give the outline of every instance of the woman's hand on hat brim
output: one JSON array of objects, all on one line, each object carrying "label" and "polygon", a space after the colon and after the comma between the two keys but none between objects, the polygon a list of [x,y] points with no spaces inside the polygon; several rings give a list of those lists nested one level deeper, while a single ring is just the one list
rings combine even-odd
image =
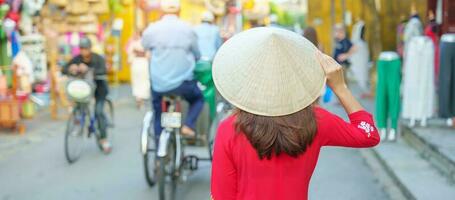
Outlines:
[{"label": "woman's hand on hat brim", "polygon": [[346,89],[347,87],[344,79],[344,75],[342,66],[336,62],[333,58],[319,51],[316,52],[316,57],[319,63],[323,69],[327,78],[327,83],[331,89],[335,92],[342,89]]}]

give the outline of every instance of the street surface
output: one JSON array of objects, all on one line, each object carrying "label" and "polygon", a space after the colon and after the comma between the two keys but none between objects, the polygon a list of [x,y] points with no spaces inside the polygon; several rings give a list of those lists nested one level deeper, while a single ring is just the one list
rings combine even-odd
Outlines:
[{"label": "street surface", "polygon": [[[113,153],[107,156],[101,153],[97,148],[94,141],[88,145],[80,160],[71,165],[66,162],[63,151],[64,121],[53,122],[47,119],[33,119],[41,122],[29,129],[25,135],[21,136],[0,132],[0,200],[52,200],[56,199],[75,200],[97,200],[104,199],[121,200],[128,199],[137,200],[146,199],[150,200],[157,199],[157,188],[149,188],[144,179],[142,158],[139,149],[139,133],[144,112],[138,111],[132,102],[127,102],[116,106],[116,126],[113,130],[114,136],[114,148]],[[310,199],[361,199],[378,200],[389,199],[372,171],[365,162],[359,150],[338,148],[324,148],[321,153],[319,162],[312,180],[310,188]],[[179,185],[179,199],[196,200],[209,199],[210,177],[210,163],[201,163],[199,170],[189,176],[187,181]],[[332,105],[328,108],[338,113],[342,111],[338,105]]]}]

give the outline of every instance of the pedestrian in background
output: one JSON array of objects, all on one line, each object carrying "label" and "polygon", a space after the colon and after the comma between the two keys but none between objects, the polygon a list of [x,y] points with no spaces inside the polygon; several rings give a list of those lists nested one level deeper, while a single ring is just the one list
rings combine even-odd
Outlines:
[{"label": "pedestrian in background", "polygon": [[128,59],[131,69],[131,77],[132,93],[136,100],[137,106],[140,109],[143,105],[145,100],[150,98],[150,87],[149,64],[149,52],[146,51],[142,45],[141,42],[142,31],[137,31],[133,36],[127,46]]},{"label": "pedestrian in background", "polygon": [[349,55],[348,53],[351,49],[353,45],[352,45],[351,41],[347,38],[346,34],[346,30],[343,24],[336,24],[334,28],[335,46],[333,56],[333,58],[347,70],[349,67],[350,63],[348,60]]},{"label": "pedestrian in background", "polygon": [[[320,150],[324,146],[339,146],[360,148],[376,146],[380,139],[371,114],[365,111],[349,90],[344,81],[343,68],[333,59],[317,50],[311,43],[300,35],[287,30],[272,28],[255,28],[236,35],[225,43],[220,49],[214,61],[213,74],[216,87],[222,96],[237,108],[234,113],[221,123],[216,136],[212,166],[211,192],[213,200],[235,200],[239,199],[258,200],[288,200],[307,199],[309,183],[317,162]],[[350,123],[314,104],[325,85],[326,80],[339,99],[350,119]]]},{"label": "pedestrian in background", "polygon": [[213,58],[216,52],[221,45],[222,41],[219,28],[214,23],[215,18],[212,12],[208,11],[202,14],[201,24],[200,24],[194,28],[196,34],[198,38],[198,45],[201,55],[201,59],[204,60],[212,61]]}]

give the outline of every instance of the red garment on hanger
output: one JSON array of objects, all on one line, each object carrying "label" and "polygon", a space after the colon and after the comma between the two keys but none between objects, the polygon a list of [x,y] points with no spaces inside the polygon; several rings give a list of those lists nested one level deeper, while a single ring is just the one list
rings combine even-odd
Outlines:
[{"label": "red garment on hanger", "polygon": [[435,27],[438,24],[430,23],[425,27],[424,34],[429,37],[430,37],[433,42],[435,51],[435,55],[434,59],[435,65],[435,80],[436,84],[438,82],[439,72],[439,36],[435,31]]}]

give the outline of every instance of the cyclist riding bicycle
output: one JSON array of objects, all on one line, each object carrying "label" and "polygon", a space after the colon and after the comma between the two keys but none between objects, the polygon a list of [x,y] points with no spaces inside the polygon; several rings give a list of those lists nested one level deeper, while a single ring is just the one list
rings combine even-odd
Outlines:
[{"label": "cyclist riding bicycle", "polygon": [[215,19],[213,13],[209,11],[202,14],[201,24],[200,24],[194,28],[198,38],[198,44],[201,54],[201,60],[208,61],[212,61],[215,54],[219,48],[222,44],[219,27],[213,24]]},{"label": "cyclist riding bicycle", "polygon": [[154,126],[155,136],[158,138],[162,130],[161,121],[161,114],[162,112],[161,103],[163,96],[170,95],[175,95],[182,96],[190,105],[187,116],[181,131],[184,136],[195,137],[195,124],[204,104],[203,96],[194,79],[193,72],[195,67],[195,63],[200,57],[197,41],[197,36],[189,24],[179,19],[180,3],[175,0],[170,0],[161,2],[161,7],[164,14],[160,20],[148,26],[143,34],[142,43],[145,48],[151,51],[150,71],[152,87],[152,103],[154,111]]},{"label": "cyclist riding bicycle", "polygon": [[72,76],[83,77],[87,78],[92,76],[96,87],[94,95],[95,97],[95,116],[97,119],[98,124],[98,128],[100,132],[100,138],[99,143],[105,153],[111,152],[112,146],[108,140],[106,139],[107,135],[107,123],[106,116],[104,112],[104,105],[109,91],[106,74],[107,72],[105,61],[103,57],[98,54],[94,53],[91,49],[92,45],[90,39],[86,37],[82,37],[80,41],[79,48],[80,46],[80,54],[76,56],[68,63],[64,66],[62,72],[67,75]]},{"label": "cyclist riding bicycle", "polygon": [[219,49],[223,42],[220,34],[220,30],[218,26],[214,24],[215,18],[213,12],[208,11],[203,14],[201,20],[201,24],[197,25],[194,29],[198,37],[198,44],[201,54],[201,59],[197,62],[195,72],[195,77],[203,86],[203,92],[204,98],[209,106],[210,115],[210,119],[213,120],[215,116],[216,112],[216,90],[212,78],[212,62],[215,55],[218,49]]}]

